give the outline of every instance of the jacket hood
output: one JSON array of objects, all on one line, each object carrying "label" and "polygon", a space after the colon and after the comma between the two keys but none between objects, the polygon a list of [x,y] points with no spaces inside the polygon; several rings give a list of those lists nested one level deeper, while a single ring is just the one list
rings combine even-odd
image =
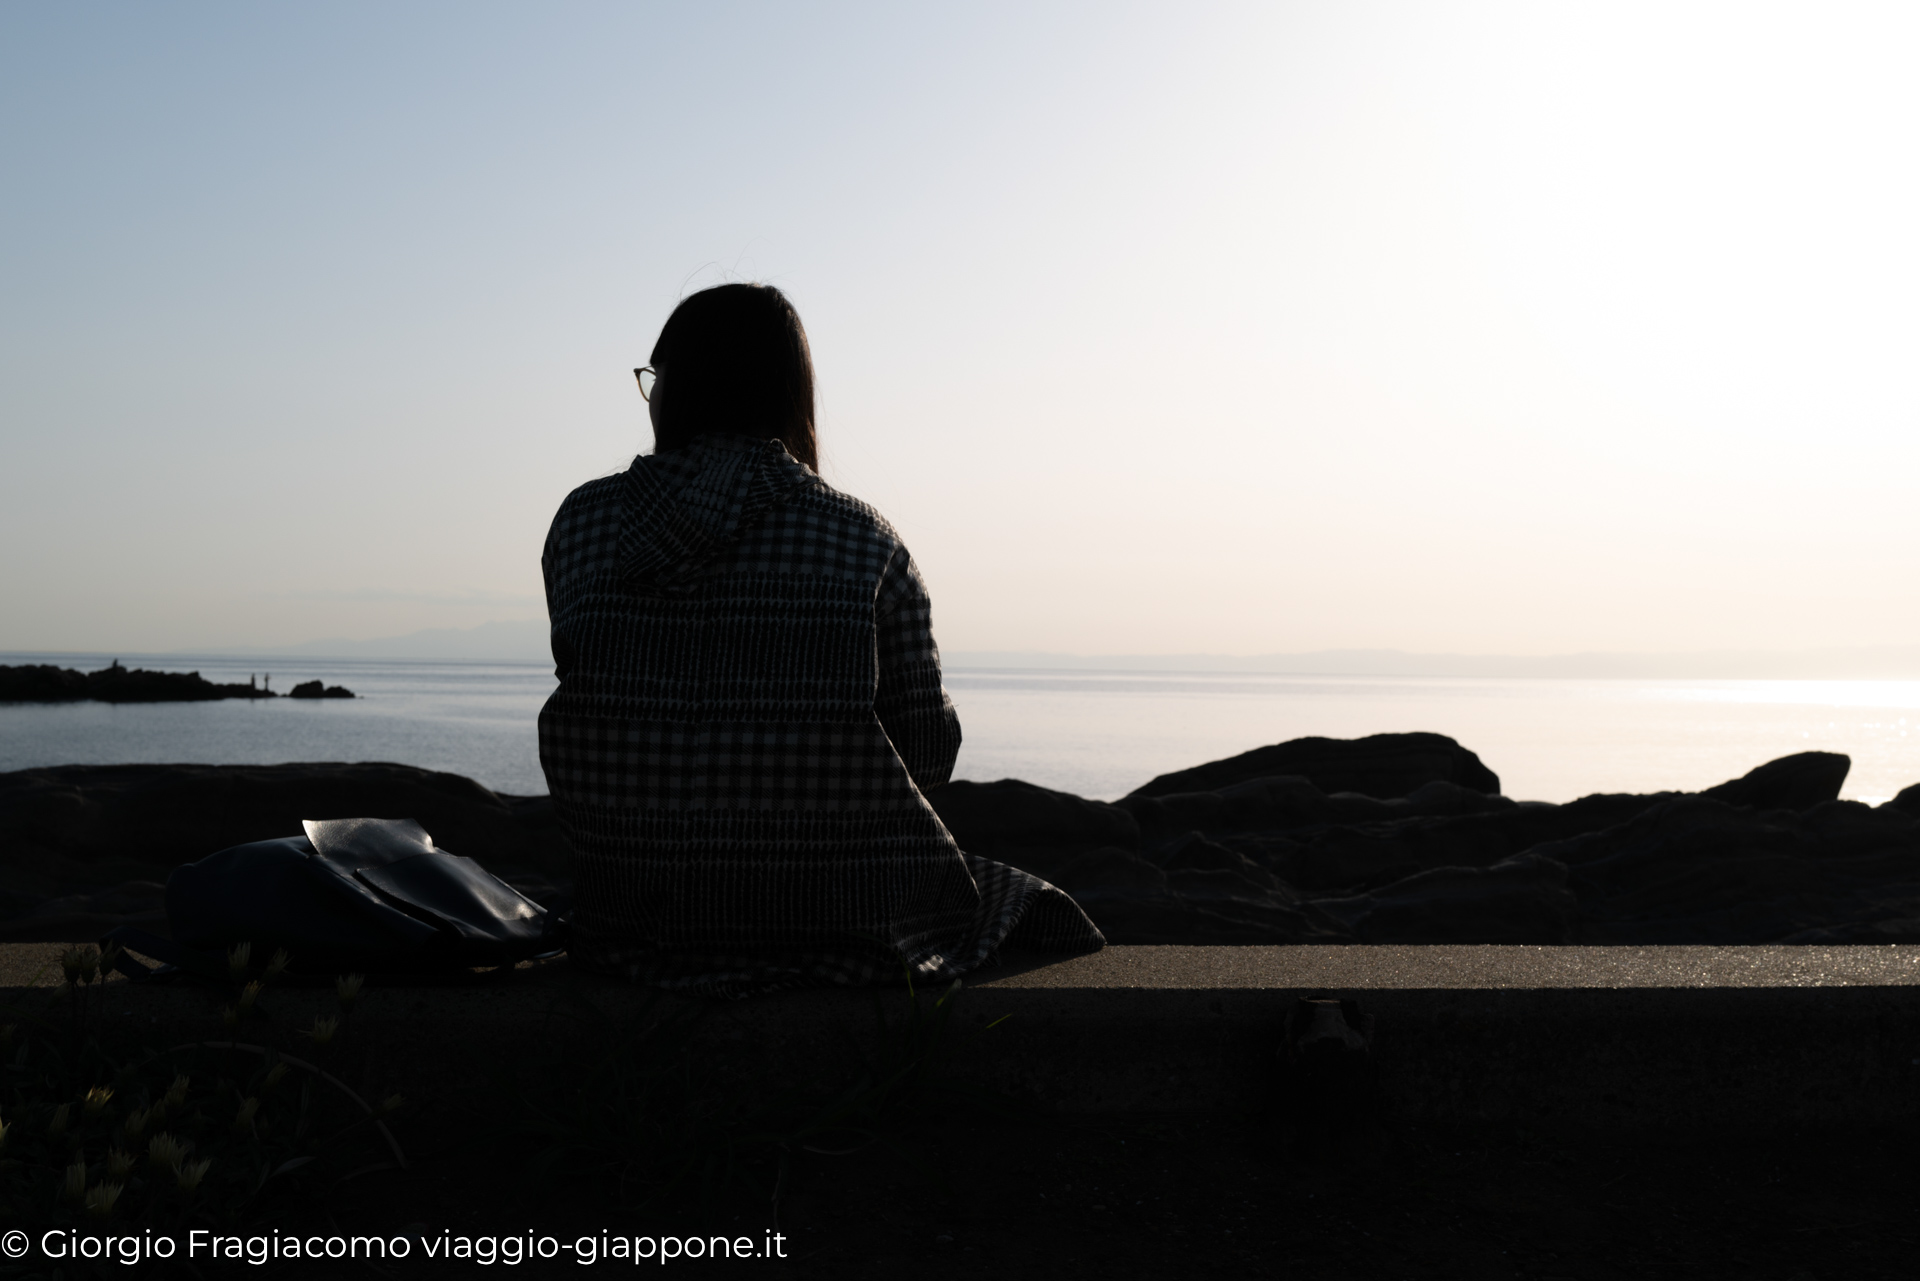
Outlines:
[{"label": "jacket hood", "polygon": [[669,589],[688,586],[706,563],[781,503],[818,482],[815,474],[791,457],[779,441],[724,435],[702,435],[672,453],[637,456],[626,475],[621,535],[618,550],[623,579],[631,585]]}]

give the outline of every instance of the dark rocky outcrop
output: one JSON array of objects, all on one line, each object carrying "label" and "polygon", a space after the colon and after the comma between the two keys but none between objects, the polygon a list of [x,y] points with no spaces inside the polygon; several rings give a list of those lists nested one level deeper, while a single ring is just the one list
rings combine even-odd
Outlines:
[{"label": "dark rocky outcrop", "polygon": [[1483,943],[1549,944],[1571,942],[1578,906],[1565,865],[1534,853],[1524,853],[1484,868],[1444,867],[1417,873],[1367,895],[1314,900],[1313,908],[1333,918],[1358,942]]},{"label": "dark rocky outcrop", "polygon": [[[1801,942],[1801,935],[1920,917],[1920,823],[1900,810],[1832,800],[1801,812],[1741,808],[1704,794],[1667,800],[1619,827],[1537,847],[1533,853],[1565,865],[1580,906],[1575,940],[1592,943]],[[1910,931],[1912,938],[1882,938],[1886,941],[1920,941],[1920,931]]]},{"label": "dark rocky outcrop", "polygon": [[1714,786],[1700,794],[1734,805],[1752,808],[1802,810],[1837,798],[1850,769],[1850,759],[1844,755],[1825,752],[1804,752],[1777,759],[1757,768],[1741,778]]},{"label": "dark rocky outcrop", "polygon": [[234,698],[273,698],[273,692],[247,684],[216,684],[202,679],[198,672],[185,673],[127,669],[116,660],[109,667],[90,673],[48,665],[0,666],[0,701],[64,702],[90,700],[114,703],[206,701]]},{"label": "dark rocky outcrop", "polygon": [[969,852],[1031,870],[1050,880],[1078,855],[1100,847],[1138,849],[1141,844],[1140,824],[1132,815],[1114,806],[1012,779],[989,783],[957,781],[929,792],[928,799],[958,843]]},{"label": "dark rocky outcrop", "polygon": [[243,842],[297,834],[304,818],[359,817],[416,818],[443,848],[475,859],[537,898],[548,897],[569,877],[570,853],[549,798],[501,796],[462,776],[385,763],[322,763],[266,766],[147,765],[58,767],[0,774],[0,911],[16,918],[0,922],[0,937],[47,937],[29,918],[101,915],[101,894],[134,895],[163,882],[171,868]]},{"label": "dark rocky outcrop", "polygon": [[[1837,799],[1848,758],[1819,752],[1786,757],[1698,794],[1592,795],[1564,804],[1518,803],[1480,789],[1475,756],[1436,735],[1380,736],[1352,760],[1380,760],[1379,739],[1431,741],[1434,762],[1457,764],[1468,779],[1372,775],[1373,792],[1325,789],[1305,772],[1233,776],[1213,788],[1139,792],[1111,805],[1013,780],[951,783],[928,797],[963,849],[1026,869],[1068,890],[1115,943],[1603,943],[1920,942],[1920,784],[1878,808]],[[373,762],[353,765],[61,767],[0,775],[0,938],[91,938],[117,922],[161,923],[160,888],[172,867],[242,842],[294,833],[305,818],[369,816],[418,819],[444,848],[473,857],[542,900],[569,881],[569,853],[549,798],[500,796],[460,776]],[[1239,757],[1312,763],[1339,758],[1342,744],[1307,739]],[[1355,774],[1321,774],[1351,785]]]},{"label": "dark rocky outcrop", "polygon": [[[1345,942],[1765,942],[1856,937],[1894,942],[1920,933],[1920,785],[1878,809],[1836,800],[1850,764],[1845,756],[1810,752],[1782,758],[1699,794],[1591,795],[1566,804],[1517,803],[1451,779],[1374,775],[1373,792],[1329,792],[1301,773],[1244,777],[1247,762],[1339,760],[1344,745],[1304,739],[1166,777],[1109,806],[1015,782],[953,785],[932,795],[962,846],[1028,869],[1068,889],[1116,943]],[[1381,740],[1423,740],[1432,771],[1448,761],[1479,762],[1451,740],[1423,735],[1359,740],[1354,760],[1381,760]],[[1185,790],[1208,777],[1226,780],[1208,790]]]},{"label": "dark rocky outcrop", "polygon": [[297,699],[350,699],[356,697],[351,691],[342,686],[326,686],[318,679],[297,684],[288,691],[287,697]]},{"label": "dark rocky outcrop", "polygon": [[991,848],[1040,845],[1076,846],[1109,843],[1136,846],[1141,838],[1138,823],[1130,814],[1112,805],[1010,779],[991,783],[956,781],[927,794],[944,823],[966,847],[984,854]]},{"label": "dark rocky outcrop", "polygon": [[1428,782],[1446,782],[1489,795],[1500,792],[1498,777],[1472,753],[1447,736],[1431,733],[1379,734],[1354,740],[1305,738],[1256,749],[1236,756],[1159,776],[1135,791],[1132,797],[1153,797],[1176,793],[1215,791],[1252,779],[1277,776],[1303,776],[1324,793],[1352,792],[1379,798],[1405,797]]}]

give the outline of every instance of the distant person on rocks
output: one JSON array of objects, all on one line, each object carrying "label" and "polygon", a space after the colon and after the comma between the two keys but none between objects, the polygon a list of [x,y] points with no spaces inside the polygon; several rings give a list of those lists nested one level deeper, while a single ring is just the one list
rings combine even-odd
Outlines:
[{"label": "distant person on rocks", "polygon": [[541,762],[577,859],[572,957],[590,968],[657,984],[728,996],[796,986],[951,977],[984,965],[1001,946],[1064,952],[1096,950],[1104,939],[1068,895],[1025,872],[961,852],[922,794],[948,781],[962,735],[943,687],[926,589],[897,533],[873,508],[828,486],[817,474],[813,373],[805,330],[787,298],[773,286],[729,284],[687,296],[670,315],[639,378],[656,444],[623,472],[576,488],[557,512],[542,556],[558,685],[539,717]]}]

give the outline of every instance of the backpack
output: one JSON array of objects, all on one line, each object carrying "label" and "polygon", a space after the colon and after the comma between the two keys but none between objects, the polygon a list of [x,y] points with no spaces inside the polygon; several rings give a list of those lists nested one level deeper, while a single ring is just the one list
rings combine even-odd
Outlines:
[{"label": "backpack", "polygon": [[472,861],[435,847],[429,834],[413,820],[357,818],[303,822],[305,835],[241,844],[172,870],[164,899],[173,939],[167,941],[128,926],[112,931],[104,939],[189,972],[224,978],[228,948],[251,943],[255,959],[284,948],[293,972],[325,973],[403,971],[503,966],[561,949],[561,919]]}]

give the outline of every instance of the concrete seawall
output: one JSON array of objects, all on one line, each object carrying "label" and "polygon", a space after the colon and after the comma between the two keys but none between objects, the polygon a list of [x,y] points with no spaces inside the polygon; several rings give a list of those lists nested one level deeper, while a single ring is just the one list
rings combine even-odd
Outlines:
[{"label": "concrete seawall", "polygon": [[[1075,960],[1017,959],[968,983],[956,998],[951,1070],[959,1077],[1066,1113],[1232,1111],[1255,1108],[1276,1094],[1282,1019],[1300,997],[1350,997],[1376,1019],[1372,1052],[1388,1109],[1410,1119],[1621,1127],[1899,1123],[1920,1117],[1920,945],[1814,947],[1570,947],[1480,946],[1117,947]],[[468,1107],[526,1072],[546,1077],[681,1004],[552,963],[433,981],[374,977],[332,1055],[344,1075],[377,1089]],[[875,992],[812,991],[706,1007],[695,1048],[715,1073],[833,1081],[856,1071],[875,1045]],[[158,1049],[194,1040],[270,1040],[334,1007],[331,985],[275,987],[261,1000],[282,1030],[257,1022],[229,1032],[219,1012],[230,992],[114,979],[88,993],[103,1039]],[[0,946],[0,1001],[20,1017],[68,1018],[55,943]],[[877,1007],[898,1022],[908,1005],[901,989],[879,992]]]}]

